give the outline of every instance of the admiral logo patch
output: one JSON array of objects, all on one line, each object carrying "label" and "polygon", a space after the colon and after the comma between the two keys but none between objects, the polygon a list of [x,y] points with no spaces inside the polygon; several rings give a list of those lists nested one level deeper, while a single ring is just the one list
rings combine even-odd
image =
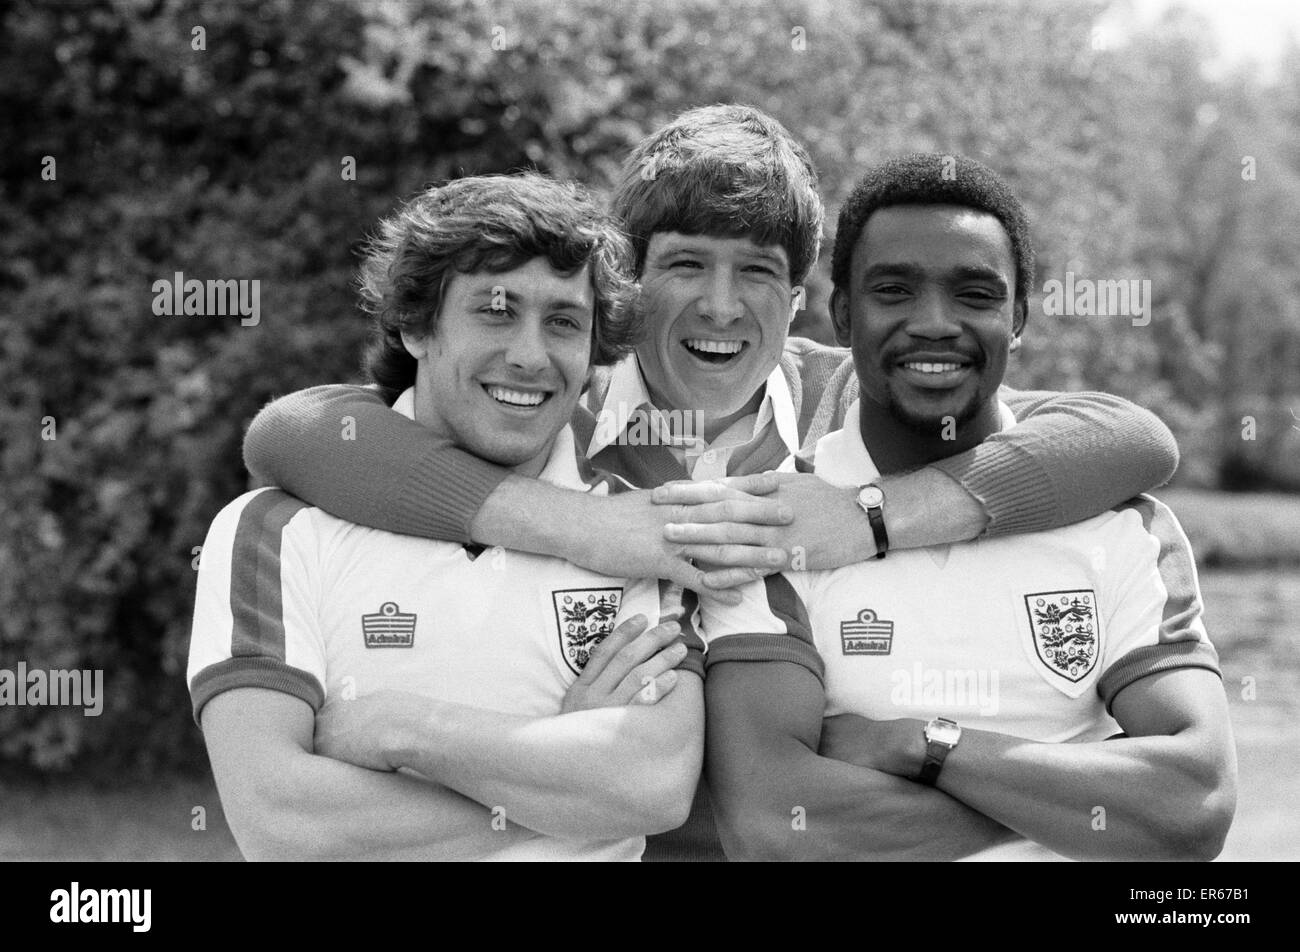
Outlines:
[{"label": "admiral logo patch", "polygon": [[563,590],[551,592],[559,634],[561,652],[568,667],[579,675],[589,660],[591,650],[613,630],[623,591],[620,587]]},{"label": "admiral logo patch", "polygon": [[1055,674],[1073,683],[1078,683],[1094,669],[1099,657],[1099,648],[1095,592],[1091,590],[1068,590],[1025,595],[1024,599],[1030,622],[1034,649],[1039,659]]},{"label": "admiral logo patch", "polygon": [[840,622],[843,655],[887,655],[891,652],[894,622],[879,619],[875,611],[870,609],[863,609],[858,614],[855,620]]},{"label": "admiral logo patch", "polygon": [[362,615],[363,636],[366,648],[413,648],[413,643],[417,616],[413,613],[402,613],[395,602],[385,602],[376,613]]}]

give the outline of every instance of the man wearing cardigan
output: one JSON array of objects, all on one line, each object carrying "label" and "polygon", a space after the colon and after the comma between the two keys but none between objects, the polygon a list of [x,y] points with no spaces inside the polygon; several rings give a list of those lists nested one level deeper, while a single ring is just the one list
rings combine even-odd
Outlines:
[{"label": "man wearing cardigan", "polygon": [[[854,493],[807,474],[770,475],[782,459],[839,427],[859,391],[849,353],[787,335],[819,250],[824,213],[809,155],[778,122],[750,106],[711,106],[688,111],[641,142],[629,158],[611,205],[632,241],[647,335],[630,358],[594,378],[573,423],[580,453],[644,490],[596,499],[530,480],[465,454],[390,411],[391,390],[343,386],[313,388],[274,401],[254,421],[245,440],[245,462],[255,475],[349,521],[402,533],[550,554],[610,575],[658,577],[734,599],[726,590],[792,564],[809,570],[851,564],[876,554],[875,537]],[[905,549],[1054,527],[1080,521],[1170,478],[1178,456],[1169,430],[1150,413],[1110,395],[1003,391],[1002,396],[1020,423],[966,451],[882,481],[890,546]],[[719,858],[721,854],[703,806],[666,847],[652,839],[646,858]],[[1026,244],[1015,248],[1025,289],[1032,283],[1032,258]]]}]

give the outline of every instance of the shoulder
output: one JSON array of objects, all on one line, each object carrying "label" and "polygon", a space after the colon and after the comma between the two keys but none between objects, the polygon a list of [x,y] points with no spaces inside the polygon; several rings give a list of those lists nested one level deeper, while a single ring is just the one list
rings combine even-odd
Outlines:
[{"label": "shoulder", "polygon": [[299,541],[319,536],[333,524],[346,525],[342,521],[276,487],[269,487],[242,494],[224,507],[211,522],[205,547],[217,546],[231,550],[266,544],[267,540],[291,537]]},{"label": "shoulder", "polygon": [[851,356],[851,351],[846,348],[825,345],[809,339],[797,337],[788,337],[783,350],[783,362],[788,362],[803,366],[825,368],[829,372],[840,368]]},{"label": "shoulder", "polygon": [[1134,531],[1139,530],[1158,542],[1162,551],[1175,547],[1190,549],[1190,544],[1179,520],[1168,506],[1152,495],[1144,493],[1123,502],[1112,509],[1111,513],[1126,518],[1128,524]]},{"label": "shoulder", "polygon": [[816,400],[826,393],[845,394],[851,391],[856,392],[857,379],[850,349],[828,346],[804,338],[792,337],[787,339],[781,359],[781,367],[793,389],[809,394]]}]

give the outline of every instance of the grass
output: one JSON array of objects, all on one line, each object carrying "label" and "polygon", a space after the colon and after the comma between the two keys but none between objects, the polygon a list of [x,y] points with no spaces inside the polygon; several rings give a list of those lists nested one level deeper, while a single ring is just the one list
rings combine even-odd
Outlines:
[{"label": "grass", "polygon": [[[187,778],[165,775],[149,782],[134,781],[108,789],[103,779],[53,777],[0,780],[0,861],[238,861],[242,859],[226,824],[215,786],[210,778]],[[202,808],[203,829],[195,830],[196,808]]]},{"label": "grass", "polygon": [[1155,494],[1174,511],[1188,536],[1199,563],[1202,567],[1300,566],[1300,494],[1230,494],[1211,490],[1167,489]]}]

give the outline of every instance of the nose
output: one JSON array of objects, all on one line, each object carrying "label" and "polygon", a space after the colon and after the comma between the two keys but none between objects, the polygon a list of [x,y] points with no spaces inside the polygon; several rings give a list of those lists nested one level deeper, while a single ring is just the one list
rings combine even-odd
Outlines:
[{"label": "nose", "polygon": [[959,337],[961,333],[961,326],[955,315],[952,304],[943,293],[927,289],[920,294],[907,323],[907,332],[913,336],[924,339],[935,340]]},{"label": "nose", "polygon": [[510,366],[525,374],[538,374],[546,370],[550,363],[550,359],[541,319],[523,319],[514,323],[505,356]]},{"label": "nose", "polygon": [[740,299],[738,286],[727,268],[716,268],[707,293],[701,304],[701,314],[716,325],[724,327],[740,319],[744,312],[744,306]]}]

